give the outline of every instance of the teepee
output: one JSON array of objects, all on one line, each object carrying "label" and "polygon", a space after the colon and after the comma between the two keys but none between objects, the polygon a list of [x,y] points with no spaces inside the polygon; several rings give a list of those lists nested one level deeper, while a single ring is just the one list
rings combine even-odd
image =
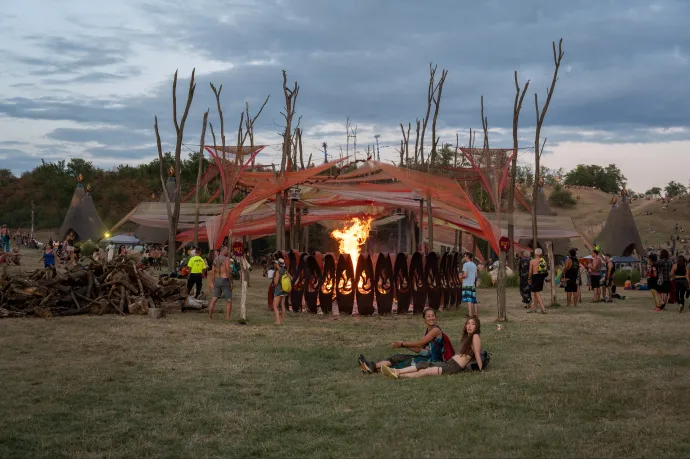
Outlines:
[{"label": "teepee", "polygon": [[91,187],[87,184],[86,190],[82,185],[83,175],[78,175],[78,183],[73,195],[70,206],[65,217],[59,233],[59,240],[65,240],[69,234],[73,232],[75,237],[74,241],[84,241],[89,240],[96,241],[104,237],[105,227],[97,212],[91,196]]},{"label": "teepee", "polygon": [[[135,236],[142,242],[146,244],[163,244],[169,241],[169,227],[155,227],[140,225],[135,232]],[[166,184],[166,189],[171,202],[174,202],[176,190],[176,183],[174,175],[170,175]],[[165,203],[166,201],[164,192],[161,194],[159,202]]]},{"label": "teepee", "polygon": [[[554,216],[544,192],[542,183],[538,188],[537,199],[533,209],[537,216]],[[555,257],[567,255],[570,244],[570,240],[566,238],[552,240],[552,249]],[[523,239],[519,241],[521,245],[531,247],[533,242],[532,239]],[[539,247],[546,251],[546,239],[539,238],[537,242]]]},{"label": "teepee", "polygon": [[614,198],[612,201],[612,206],[608,216],[604,227],[601,232],[595,239],[595,244],[599,245],[604,253],[609,253],[613,256],[630,256],[634,250],[640,258],[645,257],[646,253],[627,199],[627,192],[624,188],[621,194],[622,199]]}]

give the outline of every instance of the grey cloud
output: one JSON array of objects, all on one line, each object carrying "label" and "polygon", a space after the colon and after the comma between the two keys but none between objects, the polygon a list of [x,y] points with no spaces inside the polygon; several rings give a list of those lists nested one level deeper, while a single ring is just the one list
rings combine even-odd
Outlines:
[{"label": "grey cloud", "polygon": [[[148,1],[141,11],[159,25],[155,39],[167,46],[184,45],[207,57],[234,63],[234,69],[200,76],[184,142],[196,144],[202,113],[208,107],[217,132],[215,101],[207,83],[224,84],[223,101],[229,139],[247,99],[255,111],[267,94],[273,95],[255,129],[265,137],[274,138],[282,123],[281,68],[288,69],[288,81],[299,80],[301,87],[297,106],[305,129],[327,122],[342,123],[349,114],[355,124],[372,125],[395,132],[397,124],[425,115],[429,61],[449,70],[438,124],[443,128],[465,130],[469,126],[479,126],[479,98],[483,93],[490,127],[510,128],[514,93],[513,70],[519,70],[521,82],[532,79],[519,124],[527,141],[535,123],[534,91],[543,105],[553,67],[551,40],[564,36],[565,58],[545,126],[550,142],[590,139],[577,129],[607,131],[598,141],[658,141],[649,127],[688,126],[690,111],[685,82],[690,60],[685,50],[690,44],[690,29],[685,24],[690,5],[683,1],[657,1],[654,6],[642,0],[604,2],[528,0],[520,2],[491,1],[468,3],[446,0],[429,5],[417,2],[380,1],[318,2],[305,0],[221,2],[206,0],[192,4],[179,1]],[[106,124],[129,130],[151,129],[154,115],[158,115],[164,143],[174,140],[170,103],[172,69],[160,69],[168,78],[145,97],[122,97],[115,99],[84,99],[72,94],[31,99],[17,97],[0,100],[0,113],[15,117]],[[81,83],[128,75],[124,67],[135,31],[124,30],[120,39],[108,43],[83,37],[64,39],[31,37],[48,51],[65,56],[48,60],[25,58],[25,63],[50,71],[53,78],[82,78]],[[137,145],[138,139],[122,144],[114,131],[78,132],[65,130],[50,134],[54,139],[76,141],[99,140],[112,145]],[[123,72],[102,72],[94,68],[109,63],[122,64]],[[188,75],[179,75],[180,106],[184,103]],[[72,63],[90,73],[74,76]],[[494,135],[494,143],[509,142],[509,136]],[[688,139],[687,131],[671,134],[673,138]],[[395,133],[386,142],[396,146]],[[339,134],[321,131],[323,138]]]},{"label": "grey cloud", "polygon": [[94,128],[88,129],[66,128],[57,128],[47,135],[48,138],[61,141],[82,143],[87,142],[98,142],[107,145],[111,145],[125,146],[154,140],[153,130],[147,132],[144,130],[134,130],[121,127],[114,127],[110,128]]}]

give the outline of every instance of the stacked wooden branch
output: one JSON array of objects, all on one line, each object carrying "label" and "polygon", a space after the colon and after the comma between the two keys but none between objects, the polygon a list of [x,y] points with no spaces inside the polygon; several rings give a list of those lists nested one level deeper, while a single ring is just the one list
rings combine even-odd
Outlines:
[{"label": "stacked wooden branch", "polygon": [[162,307],[168,312],[180,311],[186,292],[184,280],[158,277],[138,268],[133,261],[121,258],[106,263],[92,263],[88,266],[79,266],[57,275],[52,269],[40,269],[24,275],[6,276],[0,277],[0,317],[19,317],[30,315],[41,317],[66,316],[84,314],[147,314],[150,307]]}]

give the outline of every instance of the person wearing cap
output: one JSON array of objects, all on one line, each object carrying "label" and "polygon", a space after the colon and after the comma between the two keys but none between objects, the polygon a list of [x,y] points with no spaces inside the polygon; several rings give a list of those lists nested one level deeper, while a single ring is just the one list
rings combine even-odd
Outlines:
[{"label": "person wearing cap", "polygon": [[562,281],[565,285],[565,289],[567,296],[567,303],[566,307],[570,307],[571,299],[573,300],[573,307],[577,307],[578,300],[579,276],[579,261],[577,257],[577,249],[572,247],[569,251],[569,256],[565,264],[563,271],[563,276]]},{"label": "person wearing cap", "polygon": [[[282,276],[286,273],[285,262],[283,258],[279,258],[275,263],[275,271],[273,279],[274,289],[274,295],[273,308],[275,316],[275,324],[279,325],[285,322],[285,318],[286,301],[287,293],[282,290],[281,280]],[[278,307],[280,307],[280,313],[279,315]]]},{"label": "person wearing cap", "polygon": [[196,249],[192,252],[193,256],[188,260],[187,266],[190,270],[187,285],[188,295],[191,295],[192,290],[195,286],[195,298],[198,299],[202,291],[203,276],[203,272],[207,267],[205,260],[200,255],[200,249]]}]

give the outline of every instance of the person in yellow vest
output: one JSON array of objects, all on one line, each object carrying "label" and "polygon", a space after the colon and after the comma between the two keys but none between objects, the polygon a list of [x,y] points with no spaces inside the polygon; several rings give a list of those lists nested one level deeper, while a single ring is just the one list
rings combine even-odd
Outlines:
[{"label": "person in yellow vest", "polygon": [[203,275],[203,271],[207,268],[205,260],[200,255],[200,250],[196,248],[186,266],[190,269],[190,272],[187,284],[188,295],[191,295],[192,288],[196,286],[195,298],[199,297],[202,291]]}]

